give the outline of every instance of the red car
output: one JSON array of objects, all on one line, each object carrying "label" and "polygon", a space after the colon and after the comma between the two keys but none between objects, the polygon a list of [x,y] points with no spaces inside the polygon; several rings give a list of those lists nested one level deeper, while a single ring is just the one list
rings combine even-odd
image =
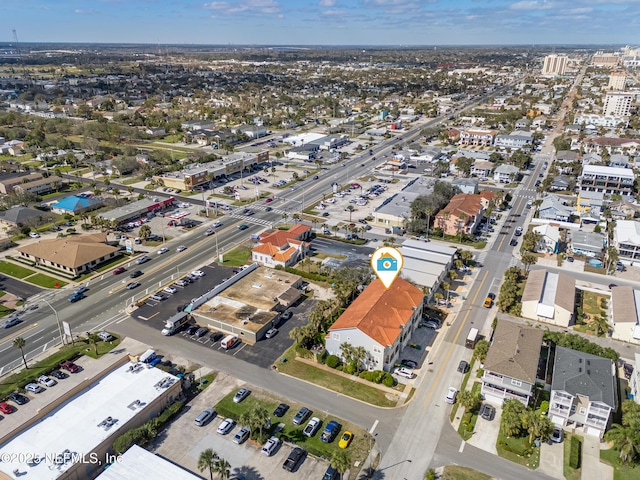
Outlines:
[{"label": "red car", "polygon": [[125,272],[127,270],[123,267],[117,267],[113,272],[114,275],[117,275]]},{"label": "red car", "polygon": [[79,367],[77,365],[70,361],[66,361],[61,364],[60,367],[65,370],[69,371],[71,373],[75,373],[79,371]]},{"label": "red car", "polygon": [[273,201],[273,199],[271,198],[266,198],[265,201],[265,203],[269,203]]},{"label": "red car", "polygon": [[5,402],[1,402],[3,403],[0,403],[0,412],[4,413],[5,414],[9,414],[13,413],[16,409],[16,408],[9,404]]}]

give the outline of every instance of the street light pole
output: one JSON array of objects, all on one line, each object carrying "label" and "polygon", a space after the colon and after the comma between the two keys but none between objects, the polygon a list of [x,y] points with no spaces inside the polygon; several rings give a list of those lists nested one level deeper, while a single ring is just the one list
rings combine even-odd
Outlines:
[{"label": "street light pole", "polygon": [[55,315],[58,328],[61,342],[64,346],[65,343],[63,335],[62,327],[57,310],[49,303],[46,299],[42,298],[42,301],[44,301],[54,313]]}]

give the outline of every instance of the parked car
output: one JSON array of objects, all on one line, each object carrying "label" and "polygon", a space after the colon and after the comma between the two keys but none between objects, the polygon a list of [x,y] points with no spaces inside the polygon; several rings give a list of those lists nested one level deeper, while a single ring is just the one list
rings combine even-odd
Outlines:
[{"label": "parked car", "polygon": [[225,418],[217,429],[217,433],[222,435],[226,435],[227,434],[232,430],[235,425],[235,421],[234,420],[230,418]]},{"label": "parked car", "polygon": [[13,406],[5,402],[1,402],[0,405],[0,412],[6,414],[10,414],[16,411],[16,407]]},{"label": "parked car", "polygon": [[555,426],[557,427],[554,427],[553,431],[550,437],[550,441],[556,443],[562,443],[562,442],[564,438],[564,432],[562,428]]},{"label": "parked car", "polygon": [[234,395],[233,400],[234,403],[239,403],[241,402],[247,397],[251,394],[251,391],[245,388],[242,388]]},{"label": "parked car", "polygon": [[518,236],[522,235],[523,229],[521,226],[518,226],[515,231],[515,235]]},{"label": "parked car", "polygon": [[196,330],[195,335],[197,338],[201,338],[202,337],[209,331],[207,327],[201,327]]},{"label": "parked car", "polygon": [[326,471],[325,470],[323,477],[322,475],[322,480],[338,480],[339,476],[338,472],[330,463]]},{"label": "parked car", "polygon": [[43,387],[35,383],[30,383],[24,386],[25,391],[36,394],[41,392],[45,390],[44,389]]},{"label": "parked car", "polygon": [[308,437],[313,437],[320,427],[322,422],[321,421],[318,417],[313,417],[307,424],[304,429],[302,434]]},{"label": "parked car", "polygon": [[204,277],[205,275],[205,273],[204,272],[200,270],[197,270],[192,272],[192,274],[196,277]]},{"label": "parked car", "polygon": [[250,429],[247,427],[242,427],[235,435],[233,439],[233,442],[237,444],[241,444],[246,441],[249,437],[250,433]]},{"label": "parked car", "polygon": [[222,339],[224,335],[220,332],[214,331],[215,332],[211,333],[210,338],[211,342],[216,342]]},{"label": "parked car", "polygon": [[166,299],[167,297],[164,295],[160,293],[155,293],[150,296],[151,299],[157,301],[162,301]]},{"label": "parked car", "polygon": [[353,438],[353,434],[349,431],[345,431],[341,437],[338,444],[339,448],[344,449],[348,447],[351,442]]},{"label": "parked car", "polygon": [[293,423],[297,425],[301,424],[310,416],[312,412],[307,408],[306,407],[302,407],[296,414],[293,419]]},{"label": "parked car", "polygon": [[414,372],[408,368],[400,367],[395,370],[394,373],[399,376],[409,379],[413,379],[415,376]]},{"label": "parked car", "polygon": [[630,364],[625,362],[623,365],[623,369],[625,378],[628,380],[630,380],[633,373],[634,368],[633,365]]},{"label": "parked car", "polygon": [[274,416],[279,417],[283,417],[290,407],[286,404],[284,403],[280,403],[276,408],[273,413]]},{"label": "parked car", "polygon": [[491,421],[495,416],[495,408],[491,405],[485,403],[481,406],[480,411],[480,415],[484,420]]},{"label": "parked car", "polygon": [[199,426],[203,426],[205,425],[212,419],[216,416],[216,411],[212,408],[207,408],[207,409],[203,411],[197,416],[195,420],[195,424]]},{"label": "parked car", "polygon": [[265,338],[269,339],[273,337],[278,333],[278,329],[276,328],[270,328],[265,334]]},{"label": "parked car", "polygon": [[71,373],[76,373],[81,369],[76,364],[71,361],[64,361],[59,367]]},{"label": "parked car", "polygon": [[457,370],[458,372],[463,373],[463,374],[467,372],[469,368],[469,363],[463,360],[459,363]]},{"label": "parked car", "polygon": [[277,450],[281,443],[281,441],[278,437],[272,436],[267,441],[261,450],[264,455],[270,456]]},{"label": "parked car", "polygon": [[7,398],[9,400],[17,404],[18,405],[24,405],[29,402],[29,398],[26,396],[16,392],[12,392],[14,393],[9,394]]},{"label": "parked car", "polygon": [[417,368],[418,364],[417,362],[412,360],[406,359],[402,359],[400,362],[400,366],[406,368],[410,369],[414,369]]},{"label": "parked car", "polygon": [[59,370],[54,370],[49,374],[53,377],[59,380],[65,379],[68,378],[68,375],[63,372]]},{"label": "parked car", "polygon": [[181,279],[175,282],[175,284],[179,286],[184,287],[188,286],[190,282],[184,279]]},{"label": "parked car", "polygon": [[446,394],[445,399],[446,403],[453,404],[456,402],[457,394],[458,393],[457,389],[453,387],[449,387]]},{"label": "parked car", "polygon": [[39,234],[34,232],[30,232],[29,235],[32,238],[40,238],[40,235]]},{"label": "parked car", "polygon": [[193,335],[197,332],[200,327],[197,325],[191,325],[186,328],[185,333],[188,335]]},{"label": "parked car", "polygon": [[283,312],[280,317],[282,321],[283,320],[289,320],[293,315],[293,313],[291,311],[287,310],[288,311]]},{"label": "parked car", "polygon": [[294,448],[285,461],[283,465],[283,469],[287,471],[292,472],[297,468],[299,464],[303,459],[306,454],[306,451],[299,447]]},{"label": "parked car", "polygon": [[177,293],[178,289],[172,286],[168,286],[164,288],[163,291],[169,294],[173,294]]},{"label": "parked car", "polygon": [[42,375],[38,377],[37,381],[42,385],[48,387],[52,387],[56,385],[57,383],[55,380],[45,375]]},{"label": "parked car", "polygon": [[510,241],[510,246],[514,246],[514,247],[518,245],[518,240],[516,238],[512,238]]},{"label": "parked car", "polygon": [[341,427],[341,426],[336,420],[331,420],[325,427],[321,435],[320,440],[323,442],[328,443],[332,442],[337,435]]}]

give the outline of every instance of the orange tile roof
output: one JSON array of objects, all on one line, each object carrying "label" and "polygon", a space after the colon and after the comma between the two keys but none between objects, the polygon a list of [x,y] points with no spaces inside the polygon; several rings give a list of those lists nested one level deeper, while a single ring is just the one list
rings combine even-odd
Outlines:
[{"label": "orange tile roof", "polygon": [[402,331],[401,325],[405,325],[411,318],[414,313],[414,308],[420,305],[424,297],[421,290],[402,278],[397,278],[388,290],[384,288],[382,282],[377,279],[372,282],[343,313],[334,324],[330,327],[329,331],[357,328],[383,346],[392,345],[396,340]]},{"label": "orange tile roof", "polygon": [[260,236],[258,245],[251,250],[254,252],[270,255],[274,260],[284,262],[288,261],[297,250],[300,245],[308,245],[308,242],[297,239],[312,228],[310,226],[298,224],[292,227],[287,231],[276,230],[268,232],[263,232]]},{"label": "orange tile roof", "polygon": [[483,192],[479,194],[458,194],[453,197],[452,198],[447,206],[445,206],[437,216],[440,216],[442,213],[447,212],[452,216],[459,217],[463,213],[468,217],[477,215],[481,207],[481,200],[483,199],[489,201],[494,197],[494,192]]}]

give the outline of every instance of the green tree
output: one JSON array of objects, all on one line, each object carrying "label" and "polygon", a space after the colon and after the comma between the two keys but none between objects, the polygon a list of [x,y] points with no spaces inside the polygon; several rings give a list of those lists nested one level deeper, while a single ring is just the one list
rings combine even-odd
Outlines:
[{"label": "green tree", "polygon": [[605,439],[613,443],[613,447],[620,451],[619,457],[623,464],[633,463],[636,459],[640,451],[640,440],[638,432],[631,427],[618,424],[613,424],[611,429],[605,433]]},{"label": "green tree", "polygon": [[350,204],[346,207],[346,208],[349,213],[349,222],[353,221],[352,220],[352,213],[356,210],[354,206]]},{"label": "green tree", "polygon": [[472,158],[464,157],[459,157],[456,161],[456,168],[463,173],[464,176],[467,177],[470,175],[471,171],[474,161]]},{"label": "green tree", "polygon": [[525,407],[520,401],[513,399],[508,399],[504,401],[501,419],[501,428],[504,435],[508,437],[517,436],[521,433],[523,428],[522,421],[522,417],[525,411]]},{"label": "green tree", "polygon": [[339,472],[341,480],[343,475],[351,466],[351,456],[349,451],[344,449],[334,449],[331,458],[331,465]]},{"label": "green tree", "polygon": [[599,316],[601,315],[592,317],[591,322],[592,326],[595,328],[595,332],[597,336],[599,336],[607,333],[609,329],[609,325],[606,316]]},{"label": "green tree", "polygon": [[19,349],[22,357],[25,368],[25,370],[29,368],[24,354],[24,350],[23,350],[26,344],[26,343],[25,339],[21,337],[18,337],[14,339],[12,343],[13,347]]},{"label": "green tree", "polygon": [[93,332],[88,335],[88,340],[90,344],[94,347],[94,352],[96,356],[98,355],[98,351],[97,349],[98,343],[100,340],[98,333],[94,332]]},{"label": "green tree", "polygon": [[525,267],[525,271],[528,272],[530,268],[530,266],[535,264],[536,262],[537,264],[538,257],[534,254],[530,252],[526,252],[522,254],[521,261],[522,263]]},{"label": "green tree", "polygon": [[484,339],[480,339],[476,344],[474,351],[474,355],[477,360],[481,362],[481,363],[485,361],[490,345],[489,341]]},{"label": "green tree", "polygon": [[462,390],[458,396],[458,400],[460,404],[464,407],[466,411],[472,412],[477,410],[482,402],[482,398],[481,394],[479,390],[475,391],[469,390]]},{"label": "green tree", "polygon": [[220,459],[216,452],[209,448],[201,452],[199,456],[197,467],[202,472],[208,470],[210,474],[210,480],[213,480],[213,474],[215,470],[216,462]]},{"label": "green tree", "polygon": [[220,458],[215,462],[213,470],[217,475],[219,479],[224,480],[228,480],[230,476],[230,472],[231,466],[227,460],[223,458]]},{"label": "green tree", "polygon": [[144,224],[139,228],[139,232],[138,235],[141,240],[145,241],[149,239],[152,233],[150,226],[148,224]]},{"label": "green tree", "polygon": [[531,230],[526,232],[523,236],[522,241],[522,252],[533,252],[536,246],[540,240],[541,235],[538,233]]},{"label": "green tree", "polygon": [[522,416],[522,426],[529,434],[529,443],[531,444],[535,438],[543,440],[547,439],[553,429],[552,423],[548,416],[541,415],[537,412],[533,410],[525,410]]}]

